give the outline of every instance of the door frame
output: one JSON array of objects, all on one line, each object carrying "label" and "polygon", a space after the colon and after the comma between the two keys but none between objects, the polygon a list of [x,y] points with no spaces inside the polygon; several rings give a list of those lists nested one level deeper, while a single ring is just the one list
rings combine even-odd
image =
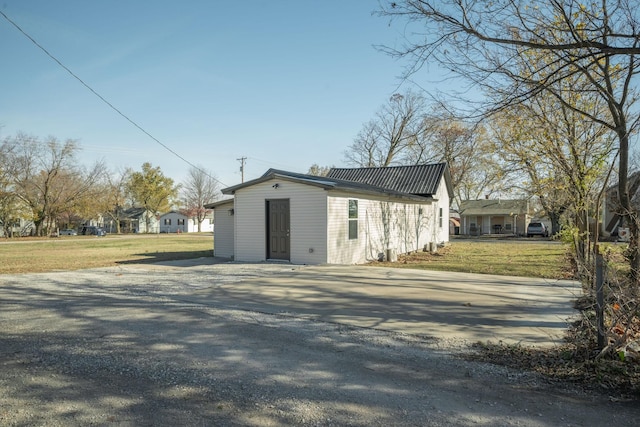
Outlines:
[{"label": "door frame", "polygon": [[[291,240],[290,233],[291,219],[290,198],[280,198],[276,199],[265,199],[265,223],[266,245],[266,260],[280,260],[291,261]],[[286,202],[286,207],[287,211],[286,218],[287,223],[286,226],[286,241],[287,251],[282,256],[274,257],[272,255],[271,240],[271,202]]]}]

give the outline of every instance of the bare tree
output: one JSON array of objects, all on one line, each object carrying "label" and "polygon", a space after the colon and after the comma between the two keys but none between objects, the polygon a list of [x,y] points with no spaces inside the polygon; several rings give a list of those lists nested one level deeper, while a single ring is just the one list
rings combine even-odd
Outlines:
[{"label": "bare tree", "polygon": [[11,177],[15,193],[25,206],[29,208],[34,225],[36,235],[43,235],[51,229],[62,213],[89,203],[92,198],[92,193],[103,171],[103,165],[98,163],[91,170],[87,171],[78,166],[75,156],[79,149],[75,140],[68,140],[63,143],[59,142],[55,137],[49,137],[43,141],[35,137],[19,133],[15,138],[11,138],[8,143],[12,148],[10,160],[11,164]]},{"label": "bare tree", "polygon": [[317,164],[314,163],[309,169],[307,173],[310,175],[319,176],[326,176],[333,167],[334,166],[321,166]]},{"label": "bare tree", "polygon": [[410,146],[416,143],[416,139],[423,133],[422,128],[426,123],[423,119],[425,111],[425,101],[423,97],[409,91],[405,94],[395,94],[390,98],[388,103],[379,110],[374,119],[365,124],[345,154],[347,162],[362,167],[383,167],[401,163],[400,154]]},{"label": "bare tree", "polygon": [[374,167],[396,165],[412,165],[437,162],[445,162],[449,165],[456,199],[461,200],[470,194],[486,194],[502,186],[500,179],[501,175],[495,167],[494,154],[488,148],[486,134],[482,126],[455,116],[451,107],[441,103],[427,111],[427,105],[422,97],[409,92],[406,96],[396,95],[377,113],[376,118],[366,124],[346,153],[349,162],[361,167]]},{"label": "bare tree", "polygon": [[[428,61],[436,61],[456,75],[468,79],[491,95],[488,99],[494,111],[526,101],[542,94],[588,119],[606,127],[616,135],[619,162],[618,179],[621,214],[630,227],[631,237],[629,256],[632,275],[636,281],[640,278],[640,247],[639,243],[640,213],[632,206],[629,184],[629,155],[630,135],[637,128],[639,116],[634,107],[637,97],[633,83],[638,72],[640,47],[640,0],[603,0],[599,2],[583,3],[576,0],[551,0],[547,2],[502,0],[487,2],[455,0],[400,0],[387,2],[380,15],[409,22],[407,44],[401,49],[382,48],[389,54],[409,59],[408,73],[417,72]],[[576,91],[556,84],[580,74],[590,84],[584,89],[599,96],[608,110],[597,115],[572,104],[566,97]],[[420,31],[411,32],[411,24],[419,25]],[[529,64],[524,73],[521,64]]]},{"label": "bare tree", "polygon": [[193,218],[197,223],[198,232],[201,232],[201,225],[209,211],[204,206],[209,203],[213,202],[220,198],[219,182],[213,173],[206,171],[203,167],[199,166],[190,168],[186,179],[182,186],[182,195],[183,211],[189,218]]},{"label": "bare tree", "polygon": [[[483,126],[476,123],[465,121],[455,115],[450,108],[443,108],[442,104],[426,117],[422,135],[417,139],[416,143],[406,150],[405,164],[417,164],[435,162],[446,162],[449,168],[455,198],[459,201],[471,198],[476,198],[480,194],[488,194],[504,186],[501,180],[501,175],[495,160],[495,153],[488,144],[487,134]],[[469,197],[472,193],[475,197]]]},{"label": "bare tree", "polygon": [[103,190],[100,195],[99,199],[103,214],[111,221],[115,222],[116,231],[117,235],[121,233],[121,226],[122,214],[127,206],[127,185],[130,179],[130,175],[132,171],[128,169],[124,169],[117,172],[113,172],[105,174],[105,180],[101,186]]},{"label": "bare tree", "polygon": [[13,226],[25,213],[24,205],[17,196],[12,177],[14,172],[13,170],[12,155],[13,147],[9,139],[5,139],[0,145],[0,230],[4,230],[4,237],[12,237],[12,230]]}]

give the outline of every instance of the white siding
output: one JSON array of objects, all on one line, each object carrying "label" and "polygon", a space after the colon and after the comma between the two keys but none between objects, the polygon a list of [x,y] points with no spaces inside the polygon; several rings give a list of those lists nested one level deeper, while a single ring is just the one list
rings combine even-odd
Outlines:
[{"label": "white siding", "polygon": [[[200,225],[201,232],[214,232],[214,227],[213,216],[209,212]],[[190,232],[198,232],[198,223],[197,218],[193,217],[186,222],[188,228],[187,231]]]},{"label": "white siding", "polygon": [[[187,232],[188,230],[187,220],[188,220],[187,216],[182,214],[178,212],[170,212],[160,216],[159,224],[160,228],[160,232],[165,233],[175,233],[179,231],[182,232]],[[178,220],[182,220],[184,224],[178,225]],[[167,222],[171,222],[168,225]]]},{"label": "white siding", "polygon": [[228,203],[217,206],[214,210],[214,216],[216,225],[214,233],[214,256],[226,258],[234,258],[234,221],[235,215],[231,215],[231,211],[234,207],[233,199]]},{"label": "white siding", "polygon": [[[162,215],[159,221],[160,232],[163,233],[192,232],[197,232],[198,230],[197,218],[189,218],[185,215],[179,212],[172,211]],[[201,232],[213,232],[213,223],[211,217],[207,216],[201,224]],[[182,224],[178,223],[182,220]]]},{"label": "white siding", "polygon": [[[135,232],[142,233],[159,233],[160,231],[159,225],[159,221],[155,214],[149,211],[141,213],[138,219],[138,228]],[[148,219],[149,227],[147,230],[147,220]]]},{"label": "white siding", "polygon": [[[342,196],[335,196],[333,195],[328,198],[328,203],[327,210],[328,214],[327,233],[327,240],[329,257],[326,261],[330,264],[354,264],[366,262],[366,238],[364,229],[366,206],[364,206],[364,200],[346,195]],[[349,228],[348,201],[352,199],[358,200],[358,239],[349,239]]]},{"label": "white siding", "polygon": [[[273,179],[268,181],[236,190],[235,196],[235,252],[237,260],[252,262],[266,261],[267,256],[266,231],[266,200],[273,199],[289,199],[290,207],[290,244],[291,262],[297,264],[321,264],[327,262],[326,214],[327,194],[325,190],[321,188],[282,179]],[[274,188],[276,182],[278,186]]]},{"label": "white siding", "polygon": [[[442,177],[438,187],[438,190],[435,196],[437,200],[437,207],[435,207],[435,234],[434,241],[437,243],[441,243],[448,242],[450,238],[449,226],[450,208],[450,197],[444,177]],[[440,207],[442,210],[442,222],[440,225],[439,212]]]},{"label": "white siding", "polygon": [[[328,231],[329,258],[327,263],[338,264],[356,264],[378,259],[386,254],[386,249],[392,249],[399,254],[421,249],[428,243],[433,241],[434,220],[433,213],[436,205],[426,204],[409,203],[380,199],[356,197],[345,194],[329,196],[328,210],[329,214]],[[349,239],[348,226],[348,204],[350,199],[358,200],[358,239]]]}]

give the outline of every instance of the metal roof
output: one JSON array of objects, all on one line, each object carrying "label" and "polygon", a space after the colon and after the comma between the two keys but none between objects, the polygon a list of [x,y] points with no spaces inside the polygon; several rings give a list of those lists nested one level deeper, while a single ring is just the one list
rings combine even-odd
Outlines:
[{"label": "metal roof", "polygon": [[377,187],[394,190],[399,192],[424,196],[433,196],[437,192],[442,176],[449,173],[446,163],[430,164],[407,166],[383,167],[355,168],[332,168],[328,173],[327,177],[346,181],[357,182]]},{"label": "metal roof", "polygon": [[259,178],[230,187],[223,189],[222,193],[226,195],[233,195],[237,190],[257,184],[272,179],[280,179],[303,183],[323,188],[327,190],[340,190],[364,194],[383,195],[423,202],[433,199],[432,194],[418,194],[408,193],[361,182],[345,180],[328,177],[309,175],[274,169],[270,169]]}]

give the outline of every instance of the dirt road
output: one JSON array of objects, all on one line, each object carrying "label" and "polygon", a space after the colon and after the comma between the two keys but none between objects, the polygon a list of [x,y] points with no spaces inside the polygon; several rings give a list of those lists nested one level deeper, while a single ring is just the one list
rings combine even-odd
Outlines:
[{"label": "dirt road", "polygon": [[[301,281],[306,273],[318,275],[318,269],[283,265],[195,265],[188,267],[129,267],[0,277],[0,425],[227,426],[348,425],[357,426],[454,426],[483,425],[560,426],[635,425],[640,416],[637,402],[613,402],[605,397],[573,392],[570,386],[551,386],[533,374],[461,360],[453,355],[465,340],[427,338],[427,334],[413,335],[389,328],[376,329],[374,325],[351,325],[337,318],[323,319],[327,312],[299,313],[300,289],[274,294],[266,307],[291,307],[285,314],[258,310],[264,277],[290,279],[293,269]],[[231,289],[242,290],[241,295],[226,295],[238,302],[245,296],[252,308],[221,297]],[[338,270],[323,269],[325,280],[337,279]],[[366,300],[372,314],[385,311],[370,300]],[[314,302],[321,308],[321,298]]]}]

